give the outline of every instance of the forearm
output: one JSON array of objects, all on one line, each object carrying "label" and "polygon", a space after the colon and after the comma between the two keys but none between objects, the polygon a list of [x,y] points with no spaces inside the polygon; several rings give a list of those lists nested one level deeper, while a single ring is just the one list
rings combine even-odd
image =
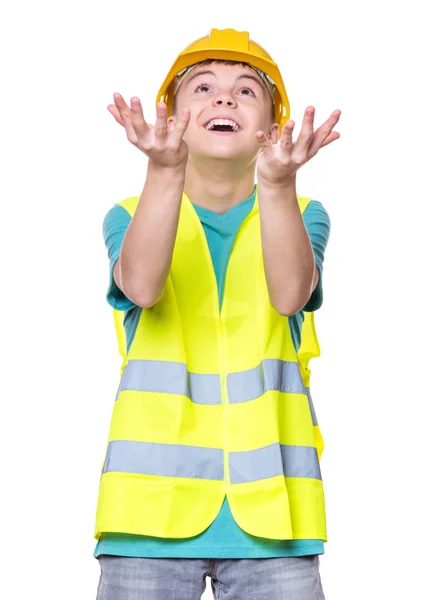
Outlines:
[{"label": "forearm", "polygon": [[261,224],[262,245],[265,273],[270,299],[273,306],[280,314],[288,316],[297,312],[307,303],[315,286],[318,274],[316,269],[313,251],[302,217],[297,198],[295,180],[287,184],[270,186],[259,182],[259,204]]},{"label": "forearm", "polygon": [[155,166],[150,162],[148,166],[147,178],[137,207],[124,238],[118,263],[121,288],[127,297],[140,306],[145,307],[151,306],[161,298],[170,269],[179,219],[183,191],[184,187],[185,167],[173,168],[164,168]]}]

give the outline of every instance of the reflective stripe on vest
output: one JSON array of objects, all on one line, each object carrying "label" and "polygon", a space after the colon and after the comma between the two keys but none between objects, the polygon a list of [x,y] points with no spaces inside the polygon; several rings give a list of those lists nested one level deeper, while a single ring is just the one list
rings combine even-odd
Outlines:
[{"label": "reflective stripe on vest", "polygon": [[[164,444],[123,440],[109,442],[102,474],[109,472],[121,472],[162,476],[206,479],[223,481],[224,477],[223,450],[221,449],[171,444]],[[251,482],[283,475],[292,478],[301,478],[322,479],[316,449],[311,447],[275,443],[255,450],[229,453],[230,482],[233,484]]]},{"label": "reflective stripe on vest", "polygon": [[221,404],[220,377],[216,374],[197,374],[188,372],[186,364],[166,361],[140,360],[130,360],[125,367],[119,388],[119,392],[124,391],[135,391],[165,393],[183,395],[200,404]]},{"label": "reflective stripe on vest", "polygon": [[223,450],[219,449],[191,446],[132,441],[128,440],[118,440],[109,442],[106,457],[103,468],[103,473],[112,472],[119,472],[155,475],[171,477],[202,478],[200,479],[223,480],[224,476],[223,457]]},{"label": "reflective stripe on vest", "polygon": [[[187,364],[172,362],[145,360],[130,360],[126,366],[122,377],[117,396],[122,391],[136,391],[175,394],[186,396],[196,403],[211,405],[221,403],[220,377],[216,374],[199,374],[187,372]],[[238,403],[250,401],[259,397],[266,392],[272,390],[281,392],[307,394],[306,389],[303,384],[298,363],[274,359],[266,359],[258,366],[242,372],[230,373],[227,378],[228,397],[229,403]]]},{"label": "reflective stripe on vest", "polygon": [[229,454],[230,474],[231,483],[239,483],[250,482],[277,476],[282,474],[286,477],[308,478],[322,480],[316,448],[304,446],[287,445],[276,443],[255,450],[239,452],[233,452]]},{"label": "reflective stripe on vest", "polygon": [[242,372],[233,373],[229,374],[227,378],[228,394],[230,403],[236,403],[249,401],[258,398],[266,392],[271,390],[282,392],[305,394],[305,389],[302,380],[299,368],[298,363],[275,359],[264,359],[259,366]]}]

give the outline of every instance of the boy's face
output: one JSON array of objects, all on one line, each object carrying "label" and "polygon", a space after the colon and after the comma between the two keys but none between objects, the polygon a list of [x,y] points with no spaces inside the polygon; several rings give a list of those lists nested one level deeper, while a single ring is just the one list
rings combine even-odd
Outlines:
[{"label": "boy's face", "polygon": [[259,151],[259,144],[256,138],[256,131],[261,130],[275,142],[279,137],[279,126],[272,122],[272,100],[265,84],[258,74],[251,68],[240,64],[228,65],[221,63],[213,63],[207,66],[197,65],[184,79],[176,95],[176,116],[178,116],[183,108],[190,108],[191,116],[184,138],[189,147],[190,157],[201,158],[241,159],[249,162],[255,159]]}]

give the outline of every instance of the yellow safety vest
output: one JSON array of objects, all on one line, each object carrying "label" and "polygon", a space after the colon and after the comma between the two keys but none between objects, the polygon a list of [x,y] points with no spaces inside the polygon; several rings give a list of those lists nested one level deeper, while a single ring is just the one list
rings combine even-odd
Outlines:
[{"label": "yellow safety vest", "polygon": [[[326,539],[325,504],[319,461],[323,446],[309,391],[309,360],[320,354],[312,313],[305,313],[301,344],[298,355],[294,348],[287,317],[282,316],[271,306],[264,273],[257,193],[255,205],[239,229],[228,264],[222,306],[220,311],[216,278],[203,227],[188,197],[184,193],[171,268],[162,299],[150,308],[143,309],[133,341],[127,356],[121,313],[115,313],[120,350],[124,358],[121,379],[113,411],[106,455],[101,476],[96,518],[95,539],[105,532],[113,532],[172,538],[192,537],[204,531],[215,519],[226,496],[236,523],[249,534],[272,539]],[[132,197],[119,203],[133,216],[139,197]],[[298,196],[302,213],[311,199]]]}]

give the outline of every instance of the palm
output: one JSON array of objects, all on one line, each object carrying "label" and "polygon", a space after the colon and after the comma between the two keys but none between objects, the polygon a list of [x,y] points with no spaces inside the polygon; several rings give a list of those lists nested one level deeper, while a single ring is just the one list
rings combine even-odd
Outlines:
[{"label": "palm", "polygon": [[174,117],[168,118],[168,112],[165,103],[158,103],[157,108],[157,117],[155,125],[150,125],[145,121],[140,101],[137,97],[132,98],[130,108],[120,94],[114,94],[115,104],[109,105],[108,109],[114,117],[117,122],[125,128],[127,137],[130,142],[147,155],[149,159],[164,167],[174,167],[187,163],[188,147],[183,137],[188,125],[190,117],[190,110],[183,110],[179,119]]},{"label": "palm", "polygon": [[273,136],[268,139],[262,131],[257,132],[256,136],[261,146],[261,151],[257,160],[257,176],[271,182],[277,182],[294,177],[299,168],[315,156],[320,149],[334,141],[340,137],[340,133],[332,131],[340,117],[340,111],[334,111],[330,117],[315,131],[313,130],[314,116],[314,107],[308,107],[304,116],[302,129],[296,141],[292,142],[292,135],[295,123],[289,120],[284,127],[279,142]]}]

